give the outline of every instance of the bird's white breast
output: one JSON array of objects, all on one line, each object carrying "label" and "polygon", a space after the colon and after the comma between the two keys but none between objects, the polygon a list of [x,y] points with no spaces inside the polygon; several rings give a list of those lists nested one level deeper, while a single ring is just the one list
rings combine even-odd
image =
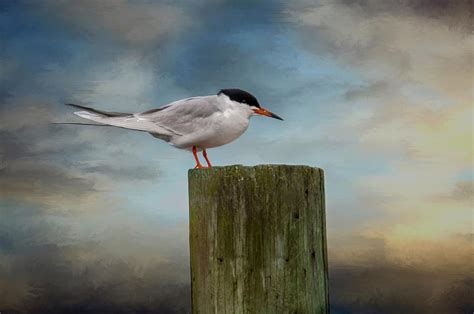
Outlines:
[{"label": "bird's white breast", "polygon": [[218,109],[215,113],[208,117],[195,122],[196,126],[194,132],[171,139],[171,143],[176,146],[182,148],[191,148],[192,146],[196,146],[201,149],[213,148],[227,144],[233,141],[239,137],[247,130],[249,123],[249,110],[248,106],[237,105],[229,100],[223,98],[218,104]]},{"label": "bird's white breast", "polygon": [[240,110],[232,109],[228,108],[221,113],[216,114],[218,122],[212,127],[213,131],[209,134],[208,138],[201,144],[204,148],[209,148],[224,145],[233,141],[242,135],[247,129],[249,124],[249,120]]}]

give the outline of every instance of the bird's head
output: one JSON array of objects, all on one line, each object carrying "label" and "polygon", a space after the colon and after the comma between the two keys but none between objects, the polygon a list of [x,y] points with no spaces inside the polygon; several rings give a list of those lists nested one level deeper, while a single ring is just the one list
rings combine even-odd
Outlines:
[{"label": "bird's head", "polygon": [[266,109],[261,107],[256,97],[251,94],[250,93],[240,89],[223,89],[219,91],[218,95],[224,94],[231,100],[240,104],[248,106],[251,111],[251,115],[260,115],[269,117],[281,120],[283,120],[282,118]]}]

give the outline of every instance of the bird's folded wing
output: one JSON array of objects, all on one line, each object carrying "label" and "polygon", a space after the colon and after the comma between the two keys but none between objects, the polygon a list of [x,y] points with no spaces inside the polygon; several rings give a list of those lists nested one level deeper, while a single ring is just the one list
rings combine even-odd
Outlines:
[{"label": "bird's folded wing", "polygon": [[210,117],[220,111],[217,101],[215,96],[205,96],[203,97],[195,97],[178,101],[157,109],[147,111],[142,113],[136,114],[136,117],[148,120],[153,123],[162,128],[177,135],[184,135],[192,133],[207,127],[212,123],[212,119]]}]

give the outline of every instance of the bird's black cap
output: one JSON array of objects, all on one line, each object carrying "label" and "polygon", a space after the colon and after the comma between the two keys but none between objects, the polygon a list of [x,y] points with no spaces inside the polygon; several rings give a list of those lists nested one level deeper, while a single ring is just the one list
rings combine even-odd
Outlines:
[{"label": "bird's black cap", "polygon": [[259,108],[261,108],[260,105],[257,100],[256,97],[251,94],[250,93],[240,89],[223,89],[219,91],[218,95],[223,94],[227,96],[232,100],[237,102],[242,103]]}]

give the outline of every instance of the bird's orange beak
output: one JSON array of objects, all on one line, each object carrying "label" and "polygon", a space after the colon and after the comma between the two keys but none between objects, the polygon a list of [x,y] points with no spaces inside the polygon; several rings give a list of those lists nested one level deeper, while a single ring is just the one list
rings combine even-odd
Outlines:
[{"label": "bird's orange beak", "polygon": [[284,119],[275,114],[264,108],[257,108],[252,110],[257,114],[273,118],[281,120],[283,120]]}]

